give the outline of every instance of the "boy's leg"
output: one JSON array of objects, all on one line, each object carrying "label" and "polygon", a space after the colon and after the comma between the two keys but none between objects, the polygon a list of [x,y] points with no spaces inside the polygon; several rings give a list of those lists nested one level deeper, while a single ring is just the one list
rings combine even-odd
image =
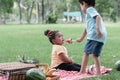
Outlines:
[{"label": "boy's leg", "polygon": [[96,69],[97,72],[96,73],[97,76],[100,76],[101,75],[100,66],[99,58],[97,57],[93,54],[93,57]]},{"label": "boy's leg", "polygon": [[96,72],[97,70],[96,75],[99,76],[101,75],[100,68],[100,63],[99,58],[103,45],[104,44],[100,42],[96,42],[96,44],[94,48],[93,55],[94,62],[96,67]]},{"label": "boy's leg", "polygon": [[80,74],[84,74],[86,71],[86,67],[88,62],[89,54],[85,53],[82,60],[81,69],[80,70]]}]

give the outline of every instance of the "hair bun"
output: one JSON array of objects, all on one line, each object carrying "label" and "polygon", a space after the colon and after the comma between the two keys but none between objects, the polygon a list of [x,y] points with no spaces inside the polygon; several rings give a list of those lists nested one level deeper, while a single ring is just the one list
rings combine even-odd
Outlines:
[{"label": "hair bun", "polygon": [[50,30],[48,28],[45,32],[44,30],[44,35],[47,36]]}]

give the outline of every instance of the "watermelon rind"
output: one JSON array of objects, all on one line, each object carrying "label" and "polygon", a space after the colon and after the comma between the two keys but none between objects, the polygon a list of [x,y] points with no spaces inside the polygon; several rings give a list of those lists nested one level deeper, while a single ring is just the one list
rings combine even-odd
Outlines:
[{"label": "watermelon rind", "polygon": [[26,80],[46,80],[46,77],[44,73],[37,68],[33,68],[29,70],[26,72]]},{"label": "watermelon rind", "polygon": [[120,60],[119,60],[117,61],[116,61],[115,65],[115,69],[118,71],[120,71]]}]

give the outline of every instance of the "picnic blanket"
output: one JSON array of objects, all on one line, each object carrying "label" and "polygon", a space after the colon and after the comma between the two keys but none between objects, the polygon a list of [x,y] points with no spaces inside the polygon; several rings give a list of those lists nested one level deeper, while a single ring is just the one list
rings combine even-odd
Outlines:
[{"label": "picnic blanket", "polygon": [[[85,74],[80,75],[79,72],[76,71],[65,71],[65,70],[58,70],[57,71],[53,73],[53,75],[57,75],[60,76],[60,80],[79,80],[83,78],[89,78],[89,77],[94,77],[95,76],[96,70],[94,66],[93,69],[91,73],[85,73]],[[101,72],[104,75],[110,73],[112,69],[111,68],[107,68],[103,66],[100,67]],[[6,80],[5,78],[7,78],[7,76],[3,75],[3,76],[0,76],[0,80]],[[3,79],[4,78],[4,79]]]},{"label": "picnic blanket", "polygon": [[[60,80],[79,80],[83,78],[85,78],[94,77],[96,72],[96,71],[95,67],[94,67],[90,75],[90,73],[87,73],[80,75],[79,72],[75,71],[71,71],[59,70],[53,73],[55,75],[59,75],[60,76]],[[103,75],[108,74],[112,69],[111,68],[107,68],[103,66],[102,65],[100,69],[102,74]]]}]

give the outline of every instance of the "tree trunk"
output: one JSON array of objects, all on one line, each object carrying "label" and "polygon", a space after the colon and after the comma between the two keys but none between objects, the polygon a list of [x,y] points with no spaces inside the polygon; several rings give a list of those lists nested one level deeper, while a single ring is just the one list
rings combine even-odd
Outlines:
[{"label": "tree trunk", "polygon": [[22,14],[20,4],[21,0],[17,0],[19,9],[19,23],[22,24]]},{"label": "tree trunk", "polygon": [[71,21],[70,20],[70,16],[69,15],[70,9],[69,5],[70,5],[69,1],[66,1],[67,11],[68,15],[67,16],[67,22]]},{"label": "tree trunk", "polygon": [[57,14],[56,13],[56,0],[53,2],[53,15]]},{"label": "tree trunk", "polygon": [[85,17],[83,12],[82,12],[80,7],[79,7],[81,14],[82,22],[86,21],[85,20]]},{"label": "tree trunk", "polygon": [[39,23],[39,5],[37,0],[36,1],[36,23]]},{"label": "tree trunk", "polygon": [[44,0],[42,0],[42,25],[44,22]]},{"label": "tree trunk", "polygon": [[28,24],[32,23],[31,22],[32,11],[34,6],[34,2],[35,3],[33,0],[31,10],[30,9],[30,14],[28,14]]},{"label": "tree trunk", "polygon": [[5,16],[5,14],[3,18],[1,13],[0,15],[0,24],[6,24]]},{"label": "tree trunk", "polygon": [[2,18],[0,13],[0,24],[2,24]]},{"label": "tree trunk", "polygon": [[120,3],[119,5],[120,1],[118,0],[118,6],[117,11],[117,15],[120,19]]},{"label": "tree trunk", "polygon": [[40,7],[38,2],[38,24],[40,21]]},{"label": "tree trunk", "polygon": [[27,21],[28,25],[30,22],[29,17],[29,13],[30,7],[27,7]]}]

